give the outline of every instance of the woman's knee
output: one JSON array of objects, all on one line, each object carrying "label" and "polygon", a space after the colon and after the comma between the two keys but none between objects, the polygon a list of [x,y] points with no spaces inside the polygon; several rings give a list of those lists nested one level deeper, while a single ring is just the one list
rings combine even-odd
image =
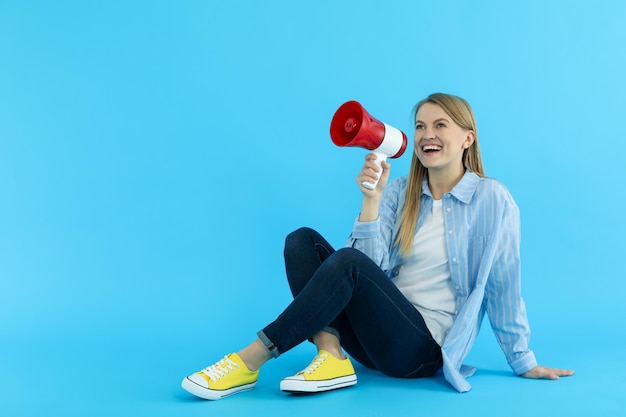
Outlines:
[{"label": "woman's knee", "polygon": [[333,255],[334,261],[338,263],[345,264],[357,264],[363,261],[366,257],[366,255],[357,249],[349,247],[345,247],[336,251]]},{"label": "woman's knee", "polygon": [[317,232],[310,228],[306,227],[301,227],[288,234],[285,239],[285,249],[300,245],[303,242],[312,241],[312,238]]},{"label": "woman's knee", "polygon": [[354,279],[357,271],[362,270],[362,266],[367,262],[369,258],[357,249],[347,247],[339,249],[332,254],[325,262],[327,268],[330,268],[333,274],[345,276]]},{"label": "woman's knee", "polygon": [[302,250],[307,241],[310,241],[310,234],[312,230],[306,227],[302,227],[288,234],[285,239],[284,251],[284,255],[286,258],[294,255],[297,256]]}]

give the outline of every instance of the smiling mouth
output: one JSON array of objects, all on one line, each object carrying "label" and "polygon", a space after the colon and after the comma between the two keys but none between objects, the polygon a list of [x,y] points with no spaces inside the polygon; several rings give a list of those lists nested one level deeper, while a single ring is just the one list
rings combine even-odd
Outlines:
[{"label": "smiling mouth", "polygon": [[435,153],[439,151],[441,151],[442,147],[437,145],[426,145],[422,147],[422,151],[426,154],[430,154]]}]

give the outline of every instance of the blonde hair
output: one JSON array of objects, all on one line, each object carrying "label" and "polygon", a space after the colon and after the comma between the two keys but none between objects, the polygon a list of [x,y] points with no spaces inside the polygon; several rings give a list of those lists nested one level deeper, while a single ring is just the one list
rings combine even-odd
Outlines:
[{"label": "blonde hair", "polygon": [[[434,93],[417,103],[412,112],[414,121],[421,106],[427,103],[435,104],[441,107],[453,121],[463,129],[474,132],[475,139],[471,146],[463,152],[462,162],[465,169],[484,177],[482,161],[479,148],[478,135],[474,114],[468,102],[459,97],[441,93]],[[413,153],[407,186],[405,202],[401,216],[399,232],[394,243],[399,246],[400,253],[407,257],[412,248],[414,234],[417,223],[422,186],[428,170],[422,165],[417,156]]]}]

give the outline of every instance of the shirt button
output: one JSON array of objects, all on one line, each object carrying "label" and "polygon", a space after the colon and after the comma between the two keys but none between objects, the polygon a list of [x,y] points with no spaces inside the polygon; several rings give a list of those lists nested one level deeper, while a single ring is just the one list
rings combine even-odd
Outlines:
[{"label": "shirt button", "polygon": [[455,257],[453,257],[452,260],[452,262],[456,263],[457,262],[457,258]]},{"label": "shirt button", "polygon": [[449,212],[451,211],[451,208],[447,208],[446,211]]},{"label": "shirt button", "polygon": [[448,233],[451,234],[454,232],[451,230],[450,229]]},{"label": "shirt button", "polygon": [[455,285],[455,289],[458,290],[460,289],[460,286],[459,285]]}]

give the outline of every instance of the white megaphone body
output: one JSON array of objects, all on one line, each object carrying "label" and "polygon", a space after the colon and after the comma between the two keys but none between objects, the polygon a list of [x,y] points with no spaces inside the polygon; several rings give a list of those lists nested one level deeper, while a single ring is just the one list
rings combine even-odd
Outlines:
[{"label": "white megaphone body", "polygon": [[[330,127],[330,135],[334,144],[341,147],[350,146],[361,147],[373,151],[377,156],[375,163],[381,170],[378,174],[379,179],[382,171],[382,163],[387,157],[396,158],[403,154],[407,146],[407,137],[404,132],[372,117],[358,101],[348,101],[340,106],[333,116]],[[378,179],[374,182],[363,182],[362,186],[373,190],[378,183]]]}]

